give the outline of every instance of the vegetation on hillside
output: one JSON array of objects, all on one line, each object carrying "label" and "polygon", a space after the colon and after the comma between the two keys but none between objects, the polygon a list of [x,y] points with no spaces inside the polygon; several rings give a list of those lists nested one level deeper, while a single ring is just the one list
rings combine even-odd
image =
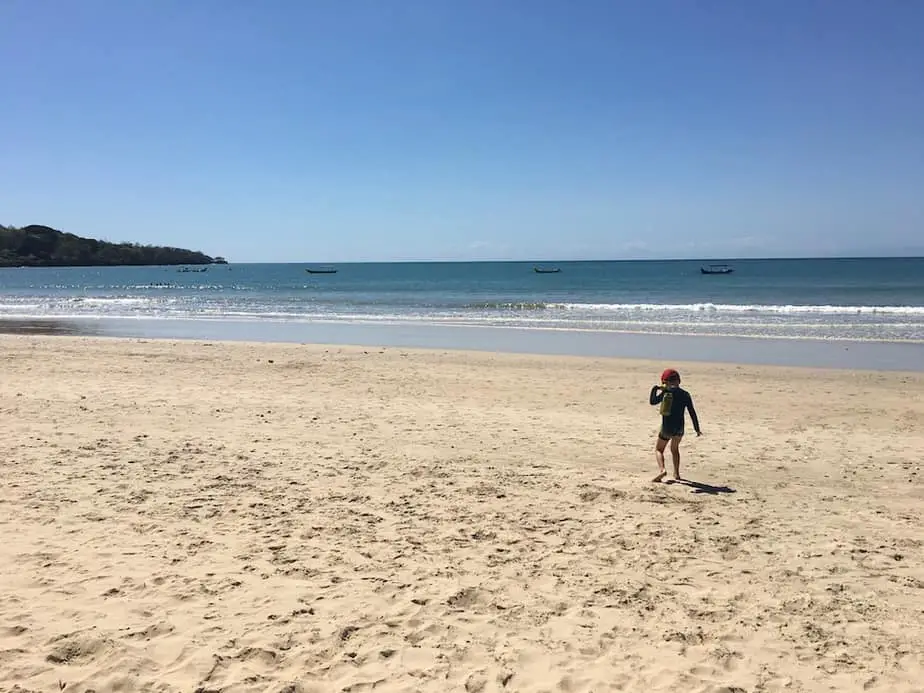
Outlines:
[{"label": "vegetation on hillside", "polygon": [[39,225],[31,225],[21,228],[0,226],[0,267],[99,266],[132,265],[197,265],[226,262],[222,257],[211,257],[200,252],[172,247],[148,246],[131,243],[114,243],[81,237]]}]

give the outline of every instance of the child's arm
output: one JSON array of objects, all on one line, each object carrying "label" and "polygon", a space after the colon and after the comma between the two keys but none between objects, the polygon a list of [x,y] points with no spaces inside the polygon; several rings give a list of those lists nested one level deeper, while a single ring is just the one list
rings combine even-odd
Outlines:
[{"label": "child's arm", "polygon": [[702,435],[700,427],[698,418],[694,406],[692,396],[688,396],[687,404],[687,408],[690,414],[694,429],[697,435]]},{"label": "child's arm", "polygon": [[655,405],[660,403],[663,399],[663,391],[660,386],[656,386],[658,385],[652,387],[649,400],[651,405]]}]

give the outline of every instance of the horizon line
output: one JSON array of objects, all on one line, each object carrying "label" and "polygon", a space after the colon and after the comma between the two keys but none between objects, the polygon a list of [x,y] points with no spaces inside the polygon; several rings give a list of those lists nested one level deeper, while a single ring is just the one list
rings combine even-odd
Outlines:
[{"label": "horizon line", "polygon": [[865,255],[821,256],[779,256],[757,257],[713,257],[691,258],[638,258],[580,259],[458,259],[402,259],[380,260],[345,260],[341,261],[319,260],[234,262],[223,255],[228,264],[304,264],[327,265],[396,264],[428,264],[515,263],[523,264],[558,263],[629,262],[714,262],[785,261],[823,260],[876,260],[891,259],[924,260],[924,254],[917,255]]}]

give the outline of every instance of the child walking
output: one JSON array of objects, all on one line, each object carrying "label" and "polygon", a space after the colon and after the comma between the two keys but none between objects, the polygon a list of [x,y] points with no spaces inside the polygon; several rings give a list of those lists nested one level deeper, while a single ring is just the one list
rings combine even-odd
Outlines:
[{"label": "child walking", "polygon": [[680,481],[680,443],[684,434],[685,411],[688,410],[697,436],[702,435],[691,395],[680,387],[681,380],[679,372],[673,369],[666,369],[661,376],[661,385],[654,386],[650,393],[650,405],[661,405],[659,411],[662,417],[662,422],[656,443],[656,456],[659,472],[652,482],[661,482],[666,474],[664,455],[665,448],[670,442],[673,467],[673,479]]}]

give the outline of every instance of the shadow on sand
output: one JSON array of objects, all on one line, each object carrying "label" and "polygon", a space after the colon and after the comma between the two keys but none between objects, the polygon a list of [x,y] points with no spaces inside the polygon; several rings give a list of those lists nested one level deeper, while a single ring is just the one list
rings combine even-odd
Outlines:
[{"label": "shadow on sand", "polygon": [[684,485],[692,488],[692,493],[704,493],[712,495],[727,494],[736,493],[736,490],[727,486],[716,486],[696,481],[686,479],[682,479],[678,481],[669,480],[669,484]]}]

